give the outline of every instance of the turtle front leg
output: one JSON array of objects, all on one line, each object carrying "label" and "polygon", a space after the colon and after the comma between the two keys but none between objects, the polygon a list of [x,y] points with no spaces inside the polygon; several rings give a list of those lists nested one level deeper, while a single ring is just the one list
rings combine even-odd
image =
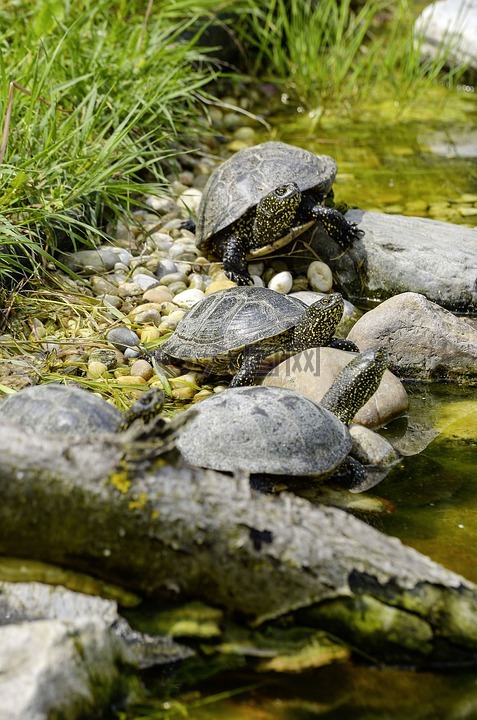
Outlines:
[{"label": "turtle front leg", "polygon": [[300,209],[305,219],[314,219],[322,225],[328,235],[344,249],[350,247],[354,241],[363,237],[364,231],[358,227],[355,223],[348,222],[344,216],[338,210],[321,205],[310,198],[304,197]]},{"label": "turtle front leg", "polygon": [[253,281],[251,276],[248,271],[247,267],[245,243],[237,235],[230,235],[222,242],[222,258],[224,271],[228,278],[239,285],[252,285]]},{"label": "turtle front leg", "polygon": [[264,361],[267,354],[268,353],[260,351],[259,347],[255,346],[249,346],[244,351],[239,371],[234,375],[230,384],[230,387],[236,387],[247,386],[256,384],[257,380],[263,372]]}]

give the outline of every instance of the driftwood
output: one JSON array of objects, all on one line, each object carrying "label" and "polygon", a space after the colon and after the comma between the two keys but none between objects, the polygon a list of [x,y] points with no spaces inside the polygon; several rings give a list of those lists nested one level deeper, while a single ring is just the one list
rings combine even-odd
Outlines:
[{"label": "driftwood", "polygon": [[299,621],[328,629],[376,659],[420,664],[474,662],[477,658],[477,586],[337,508],[316,506],[289,493],[273,496],[251,491],[247,478],[238,478],[186,466],[173,453],[147,452],[148,448],[125,434],[92,440],[40,436],[30,431],[0,426],[0,552],[52,562],[85,571],[151,597],[167,600],[200,599],[255,624],[294,612]]}]

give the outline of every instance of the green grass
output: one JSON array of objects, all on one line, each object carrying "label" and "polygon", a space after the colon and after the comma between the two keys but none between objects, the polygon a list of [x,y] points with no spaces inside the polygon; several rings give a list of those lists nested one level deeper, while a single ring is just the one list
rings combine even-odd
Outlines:
[{"label": "green grass", "polygon": [[397,107],[404,107],[415,102],[438,78],[449,83],[461,70],[443,73],[449,47],[440,46],[437,59],[423,63],[419,60],[422,37],[415,37],[413,28],[416,12],[413,1],[405,0],[389,3],[378,0],[368,0],[363,4],[355,4],[348,0],[273,0],[265,5],[254,0],[245,4],[241,23],[238,27],[239,37],[253,48],[250,72],[255,75],[264,76],[279,82],[292,99],[315,117],[319,117],[324,112],[359,114],[361,105],[392,98]]},{"label": "green grass", "polygon": [[254,0],[213,2],[209,0],[176,0],[168,3],[144,0],[69,0],[12,0],[0,5],[0,118],[3,136],[0,146],[0,287],[19,271],[39,276],[53,255],[60,264],[62,243],[95,245],[103,239],[107,220],[130,211],[149,192],[162,195],[168,191],[167,175],[174,152],[195,147],[197,133],[207,114],[200,98],[209,98],[210,86],[221,73],[236,70],[210,62],[201,49],[201,35],[209,20],[224,21],[246,51],[242,58],[255,79],[272,81],[308,112],[312,126],[325,113],[347,112],[359,116],[363,106],[384,98],[401,108],[418,98],[441,74],[447,50],[443,46],[439,60],[421,65],[418,39],[413,38],[413,5],[410,0],[398,0],[394,4],[371,0],[354,10],[349,0],[271,0],[267,4]]},{"label": "green grass", "polygon": [[[4,161],[0,169],[0,282],[25,262],[31,273],[39,271],[38,258],[49,259],[63,236],[92,244],[101,239],[106,219],[130,209],[142,192],[165,193],[167,158],[179,147],[191,145],[188,127],[197,128],[198,102],[194,94],[213,79],[215,72],[197,48],[199,37],[195,30],[197,3],[185,2],[153,4],[149,15],[147,3],[135,0],[112,2],[104,0],[67,3],[54,0],[24,0],[6,4],[0,10],[0,111],[6,144]],[[12,82],[24,88],[13,90],[9,127],[4,127]]]}]

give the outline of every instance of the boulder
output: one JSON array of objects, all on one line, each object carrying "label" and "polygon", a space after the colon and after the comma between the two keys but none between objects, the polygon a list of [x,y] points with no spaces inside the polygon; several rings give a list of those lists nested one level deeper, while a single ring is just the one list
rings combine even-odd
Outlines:
[{"label": "boulder", "polygon": [[324,232],[317,227],[310,241],[313,249],[331,268],[339,286],[353,302],[363,297],[372,300],[382,300],[407,291],[423,294],[429,299],[451,310],[470,312],[477,310],[477,230],[460,225],[422,218],[354,210],[346,214],[347,219],[358,224],[365,236],[344,253]]},{"label": "boulder", "polygon": [[473,383],[477,382],[477,332],[473,325],[458,317],[420,294],[407,292],[392,297],[364,315],[354,326],[348,335],[348,339],[356,343],[362,350],[379,345],[384,345],[388,350],[390,369],[401,378],[423,380],[427,381],[441,379]]},{"label": "boulder", "polygon": [[468,64],[470,71],[477,72],[477,46],[475,40],[477,36],[477,0],[441,0],[427,6],[416,20],[415,30],[420,46],[422,58],[440,58],[445,54],[448,65],[453,68]]},{"label": "boulder", "polygon": [[106,711],[117,694],[121,683],[122,666],[127,660],[124,643],[110,631],[99,617],[83,618],[74,621],[42,620],[2,626],[0,632],[0,720],[48,720],[53,717],[60,717],[66,720],[75,720],[82,717],[96,717],[101,710]]},{"label": "boulder", "polygon": [[[285,360],[270,371],[263,380],[263,385],[289,388],[299,392],[315,402],[319,402],[331,385],[341,370],[357,356],[353,353],[327,347],[319,347],[306,350]],[[383,425],[406,411],[408,404],[407,394],[401,382],[387,369],[377,391],[359,411],[354,418],[353,422],[372,428],[378,427]]]}]

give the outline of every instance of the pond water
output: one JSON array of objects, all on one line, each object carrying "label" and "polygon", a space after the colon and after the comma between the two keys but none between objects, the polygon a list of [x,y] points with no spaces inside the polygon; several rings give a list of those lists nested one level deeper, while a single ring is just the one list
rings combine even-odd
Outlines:
[{"label": "pond water", "polygon": [[[335,187],[336,199],[368,209],[429,217],[477,226],[477,94],[464,91],[453,93],[443,105],[444,90],[437,88],[435,103],[431,101],[398,120],[388,112],[387,118],[376,123],[340,120],[327,121],[311,132],[311,119],[290,106],[272,120],[272,138],[297,144],[316,152],[332,154],[338,161],[339,174]],[[444,674],[366,667],[358,663],[341,663],[298,676],[260,676],[234,672],[219,676],[181,696],[181,705],[151,699],[150,705],[129,709],[127,718],[185,717],[200,720],[307,720],[312,718],[368,720],[427,720],[477,718],[477,670]],[[389,512],[366,515],[365,519],[384,533],[393,535],[477,583],[476,547],[477,543],[477,389],[440,385],[429,386],[409,385],[411,406],[408,423],[420,426],[414,450],[378,485],[367,493],[385,500]],[[403,434],[407,422],[402,420],[393,423],[385,432],[396,437]]]}]

